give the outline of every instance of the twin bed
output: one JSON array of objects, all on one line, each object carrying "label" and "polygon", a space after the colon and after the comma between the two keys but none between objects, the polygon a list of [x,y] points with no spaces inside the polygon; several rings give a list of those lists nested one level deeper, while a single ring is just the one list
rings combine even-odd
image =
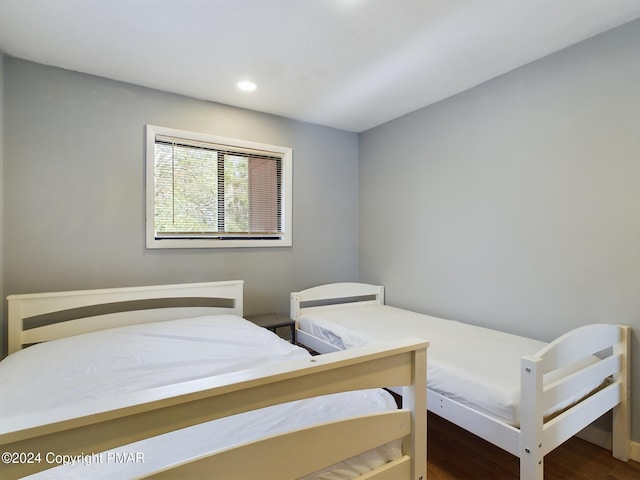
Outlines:
[{"label": "twin bed", "polygon": [[[165,478],[284,479],[305,478],[426,479],[426,342],[416,338],[379,342],[360,348],[316,357],[242,318],[242,281],[223,282],[18,295],[9,296],[9,356],[0,362],[0,412],[1,478]],[[380,387],[403,387],[403,408],[398,409],[392,396]]]},{"label": "twin bed", "polygon": [[629,327],[608,324],[588,325],[569,332],[549,344],[476,326],[415,313],[385,305],[383,287],[356,283],[328,284],[291,294],[291,316],[297,323],[298,342],[320,353],[347,350],[372,344],[381,339],[396,339],[411,334],[428,340],[430,344],[427,378],[428,409],[520,458],[520,478],[526,480],[543,479],[543,460],[545,455],[608,411],[613,410],[612,446],[613,456],[627,462],[630,448],[629,390]]}]

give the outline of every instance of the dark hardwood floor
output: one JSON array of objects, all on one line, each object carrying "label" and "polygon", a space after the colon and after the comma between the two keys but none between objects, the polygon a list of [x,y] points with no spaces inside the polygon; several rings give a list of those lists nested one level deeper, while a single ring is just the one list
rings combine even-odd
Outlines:
[{"label": "dark hardwood floor", "polygon": [[[436,415],[428,413],[428,431],[427,480],[511,480],[519,478],[519,462],[517,458],[472,434],[442,419]],[[640,463],[632,461],[625,463],[613,458],[609,451],[577,438],[572,438],[545,457],[545,480],[640,480]]]}]

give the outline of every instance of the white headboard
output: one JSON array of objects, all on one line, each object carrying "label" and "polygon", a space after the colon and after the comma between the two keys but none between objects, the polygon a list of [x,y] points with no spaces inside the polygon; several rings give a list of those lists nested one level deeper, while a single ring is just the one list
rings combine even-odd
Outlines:
[{"label": "white headboard", "polygon": [[317,286],[298,292],[292,292],[290,296],[290,315],[292,319],[297,320],[301,315],[303,308],[319,304],[325,305],[340,304],[354,302],[365,303],[384,304],[384,287],[382,286],[359,283],[342,282]]},{"label": "white headboard", "polygon": [[185,317],[209,314],[228,314],[243,315],[243,281],[224,281],[216,282],[118,288],[12,295],[8,296],[8,350],[10,354],[26,345],[119,326],[169,320]]}]

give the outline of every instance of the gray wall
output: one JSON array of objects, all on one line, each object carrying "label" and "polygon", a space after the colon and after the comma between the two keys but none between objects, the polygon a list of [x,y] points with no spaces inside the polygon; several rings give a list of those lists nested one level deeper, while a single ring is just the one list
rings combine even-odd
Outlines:
[{"label": "gray wall", "polygon": [[[15,293],[233,279],[245,279],[245,314],[289,311],[289,292],[320,283],[357,278],[357,135],[180,96],[14,59],[5,58],[5,172],[4,181],[6,208],[4,219],[4,295]],[[144,127],[146,123],[293,147],[294,203],[293,244],[292,248],[173,250],[146,250],[144,235]]]},{"label": "gray wall", "polygon": [[[360,184],[360,280],[385,285],[388,303],[428,313],[526,335],[547,341],[579,325],[597,322],[633,325],[633,412],[640,412],[640,107],[640,22],[635,22],[552,55],[457,96],[368,131],[360,136],[359,162]],[[640,417],[633,416],[633,438],[640,441]]]}]

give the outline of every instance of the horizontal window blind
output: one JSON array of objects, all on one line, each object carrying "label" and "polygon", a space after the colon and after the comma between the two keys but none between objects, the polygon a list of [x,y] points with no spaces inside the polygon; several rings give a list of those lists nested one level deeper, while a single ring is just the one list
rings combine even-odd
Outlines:
[{"label": "horizontal window blind", "polygon": [[157,135],[155,139],[155,212],[154,227],[156,239],[171,238],[265,239],[280,238],[283,232],[282,208],[283,204],[283,192],[282,155],[277,153]]}]

